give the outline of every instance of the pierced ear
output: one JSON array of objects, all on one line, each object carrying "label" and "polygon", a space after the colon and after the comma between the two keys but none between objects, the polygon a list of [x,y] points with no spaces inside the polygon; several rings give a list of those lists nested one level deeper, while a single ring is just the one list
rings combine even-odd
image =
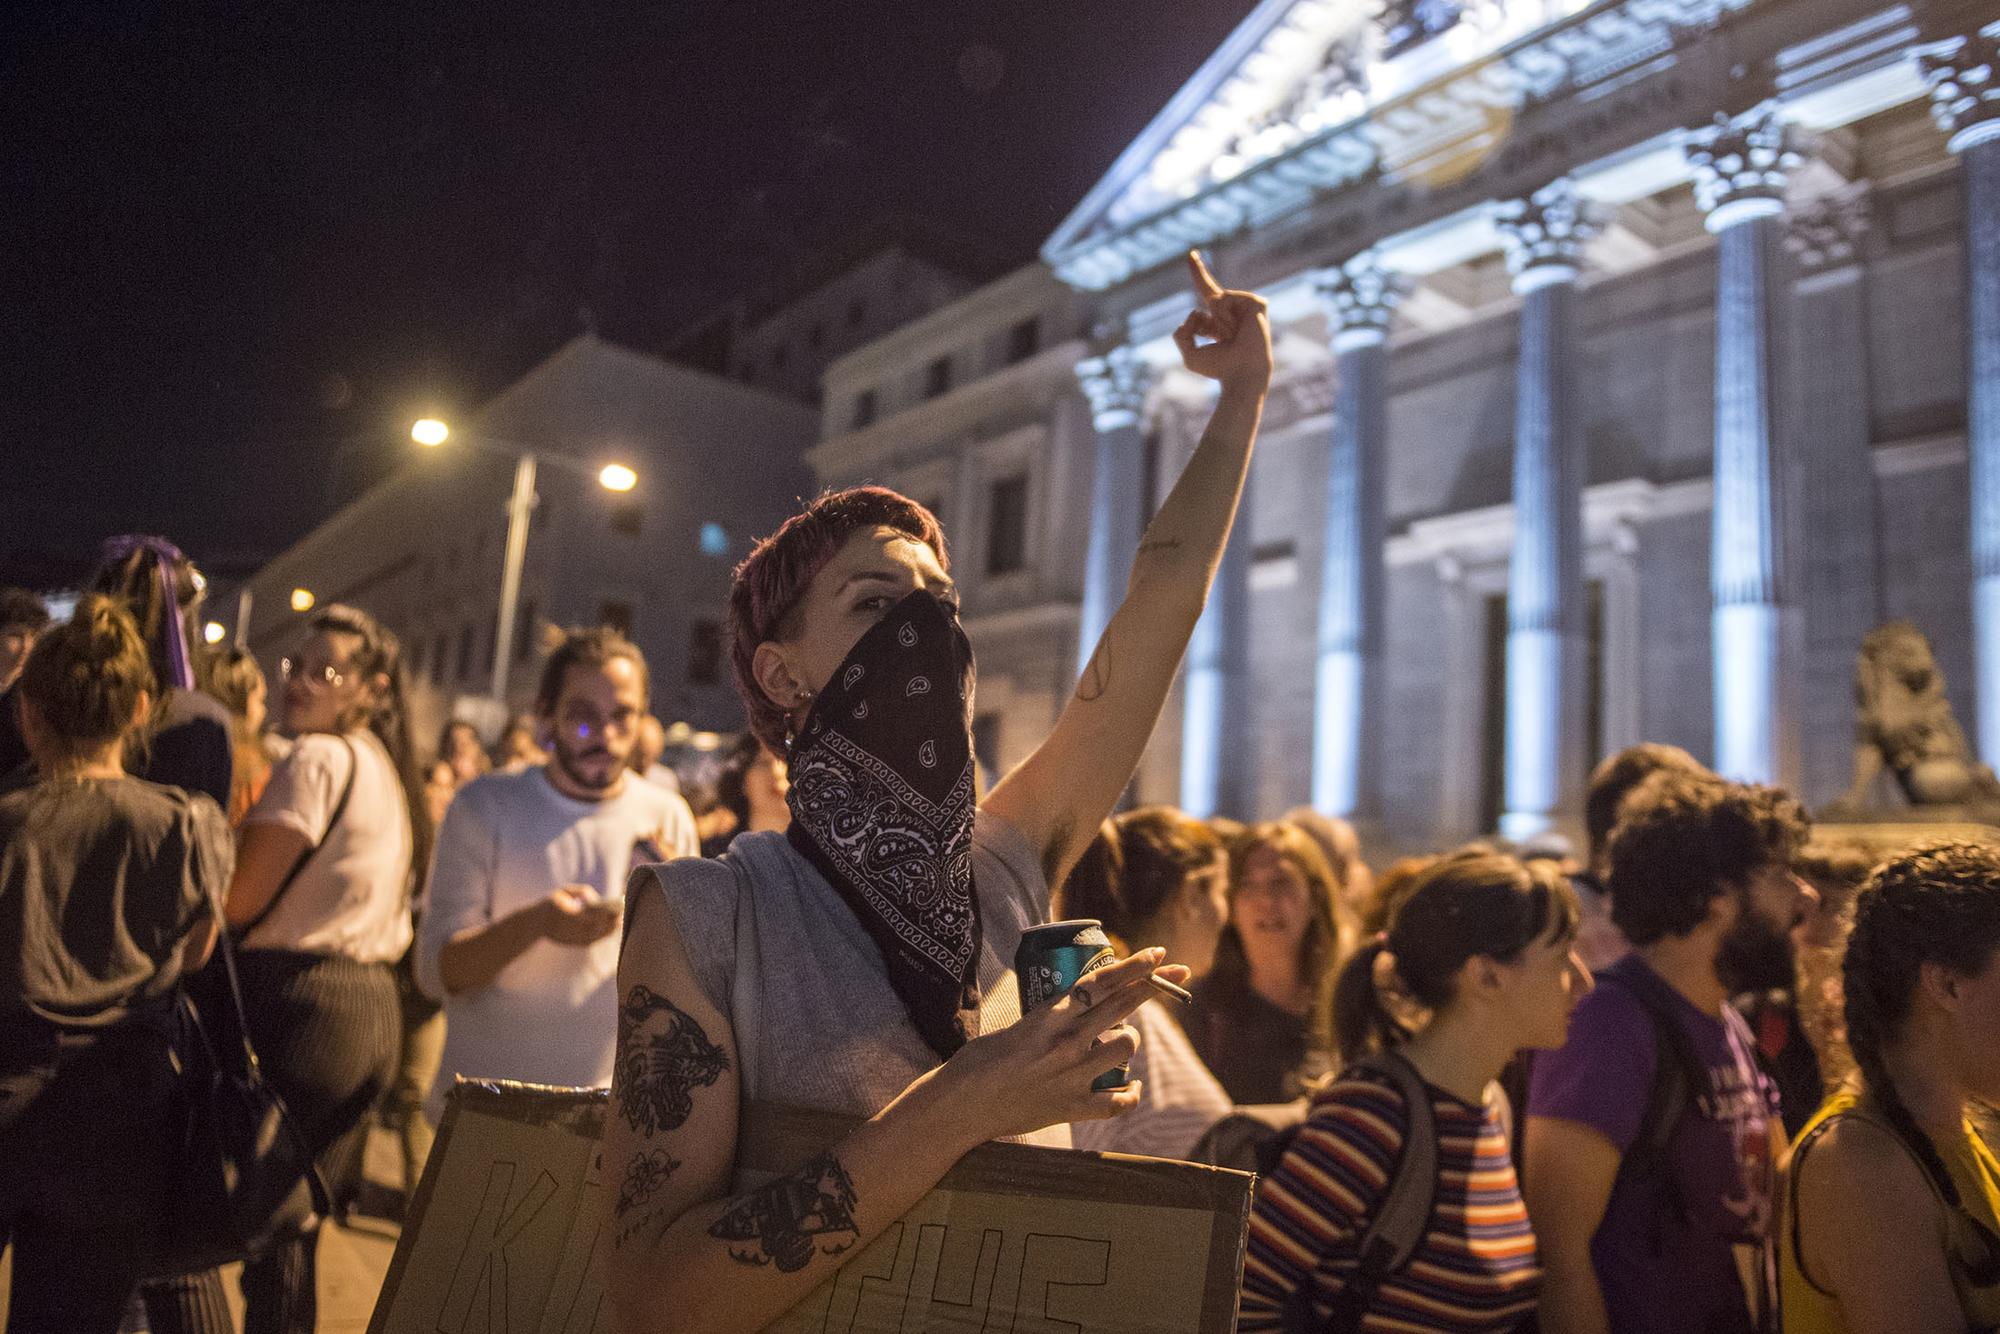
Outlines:
[{"label": "pierced ear", "polygon": [[810,693],[794,672],[783,648],[773,641],[766,641],[758,645],[753,655],[752,673],[759,687],[774,706],[788,712],[801,703],[801,696]]}]

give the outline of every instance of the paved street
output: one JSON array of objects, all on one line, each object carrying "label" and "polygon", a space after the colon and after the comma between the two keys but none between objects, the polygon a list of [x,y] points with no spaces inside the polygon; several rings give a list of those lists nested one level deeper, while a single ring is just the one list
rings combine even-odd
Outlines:
[{"label": "paved street", "polygon": [[[358,1334],[366,1329],[399,1232],[394,1224],[371,1218],[359,1218],[353,1227],[330,1226],[323,1230],[320,1243],[318,1281],[320,1334]],[[400,1186],[401,1167],[394,1137],[378,1129],[371,1133],[367,1161],[368,1179],[372,1184],[393,1192]],[[239,1329],[243,1312],[237,1287],[237,1265],[225,1269],[225,1287]],[[6,1324],[12,1254],[0,1263],[0,1329]]]}]

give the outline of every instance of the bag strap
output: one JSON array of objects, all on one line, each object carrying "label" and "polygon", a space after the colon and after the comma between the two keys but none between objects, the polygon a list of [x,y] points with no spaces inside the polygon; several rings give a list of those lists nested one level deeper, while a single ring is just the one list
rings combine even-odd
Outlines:
[{"label": "bag strap", "polygon": [[[1398,1052],[1389,1049],[1358,1061],[1346,1073],[1375,1073],[1387,1079],[1407,1108],[1407,1124],[1393,1169],[1373,1212],[1358,1241],[1359,1264],[1334,1297],[1327,1319],[1318,1326],[1319,1334],[1351,1334],[1359,1329],[1383,1281],[1406,1266],[1423,1243],[1435,1210],[1438,1191],[1438,1145],[1435,1114],[1428,1088],[1414,1066]],[[1286,1307],[1286,1329],[1310,1329],[1310,1288],[1303,1283]]]},{"label": "bag strap", "polygon": [[346,810],[354,787],[359,765],[358,753],[349,737],[341,734],[340,739],[349,753],[350,768],[321,839],[300,854],[268,901],[237,933],[238,939],[245,939],[268,919],[286,892],[321,848],[325,846]]},{"label": "bag strap", "polygon": [[[1667,998],[1658,994],[1651,977],[1606,971],[1599,979],[1615,983],[1640,1004],[1653,1026],[1655,1041],[1655,1067],[1642,1117],[1631,1148],[1621,1157],[1619,1176],[1643,1179],[1664,1172],[1671,1143],[1687,1110],[1695,1103],[1697,1080],[1706,1078],[1677,1019],[1668,1011]],[[1669,1191],[1674,1189],[1669,1173]]]}]

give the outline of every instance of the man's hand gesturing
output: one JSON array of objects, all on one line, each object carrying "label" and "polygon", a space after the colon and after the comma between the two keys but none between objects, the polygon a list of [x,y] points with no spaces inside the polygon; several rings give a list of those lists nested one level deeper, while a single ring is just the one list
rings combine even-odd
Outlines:
[{"label": "man's hand gesturing", "polygon": [[1172,335],[1186,367],[1196,374],[1219,381],[1224,391],[1247,390],[1261,395],[1269,388],[1273,361],[1266,301],[1253,293],[1222,290],[1196,252],[1190,252],[1187,260],[1199,305]]}]

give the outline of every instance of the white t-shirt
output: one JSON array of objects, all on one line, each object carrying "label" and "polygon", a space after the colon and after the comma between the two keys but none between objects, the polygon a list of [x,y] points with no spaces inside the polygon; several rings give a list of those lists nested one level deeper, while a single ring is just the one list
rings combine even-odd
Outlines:
[{"label": "white t-shirt", "polygon": [[1141,1044],[1129,1066],[1130,1078],[1143,1081],[1139,1103],[1132,1111],[1108,1120],[1078,1122],[1071,1125],[1074,1148],[1184,1160],[1203,1134],[1217,1121],[1234,1111],[1229,1096],[1202,1061],[1178,1022],[1165,1008],[1167,1002],[1154,998],[1141,1006],[1128,1021],[1139,1031]]},{"label": "white t-shirt", "polygon": [[441,949],[457,933],[487,924],[544,897],[561,884],[587,884],[607,898],[622,898],[631,868],[644,862],[696,854],[699,843],[686,801],[632,774],[617,797],[597,802],[578,801],[559,792],[539,767],[477,778],[457,793],[442,824],[427,889],[416,955],[418,985],[445,1004],[446,1045],[426,1111],[436,1121],[455,1075],[576,1086],[608,1086],[614,1065],[617,1014],[616,977],[622,934],[615,931],[587,947],[537,940],[485,986],[447,996],[440,972]]},{"label": "white t-shirt", "polygon": [[[286,757],[275,766],[264,792],[245,817],[245,825],[277,824],[303,834],[317,849],[265,919],[245,938],[245,948],[289,949],[372,962],[396,962],[410,944],[409,888],[413,843],[407,805],[394,764],[377,738],[364,728],[347,734],[313,733],[298,737]],[[351,795],[336,824],[331,821],[350,772],[354,775]]]}]

